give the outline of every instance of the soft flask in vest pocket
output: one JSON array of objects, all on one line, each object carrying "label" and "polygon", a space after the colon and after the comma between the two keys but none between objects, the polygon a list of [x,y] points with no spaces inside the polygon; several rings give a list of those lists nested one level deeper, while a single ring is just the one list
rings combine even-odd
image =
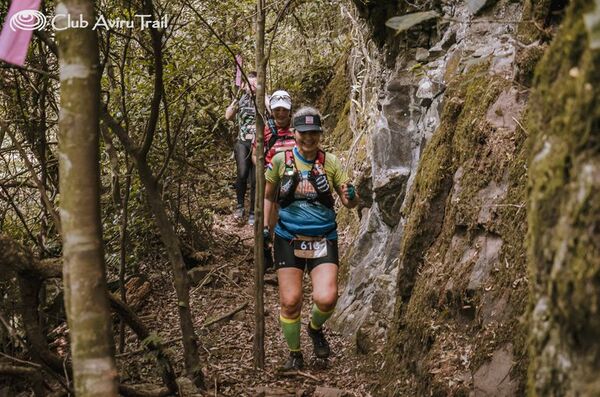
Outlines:
[{"label": "soft flask in vest pocket", "polygon": [[280,197],[287,197],[294,194],[293,190],[295,189],[298,183],[299,179],[298,174],[292,169],[286,169],[282,178],[280,186]]}]

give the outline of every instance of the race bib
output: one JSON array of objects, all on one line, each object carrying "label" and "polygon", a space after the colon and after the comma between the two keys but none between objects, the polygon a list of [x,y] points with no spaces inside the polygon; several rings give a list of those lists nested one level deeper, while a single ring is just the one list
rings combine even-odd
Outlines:
[{"label": "race bib", "polygon": [[323,237],[319,237],[297,236],[294,240],[294,255],[299,258],[312,259],[321,258],[327,256],[327,240]]}]

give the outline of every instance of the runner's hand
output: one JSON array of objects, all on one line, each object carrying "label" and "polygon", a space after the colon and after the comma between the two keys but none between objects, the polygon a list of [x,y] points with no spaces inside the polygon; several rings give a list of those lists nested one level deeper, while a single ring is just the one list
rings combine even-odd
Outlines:
[{"label": "runner's hand", "polygon": [[265,273],[268,268],[273,267],[273,256],[271,248],[271,236],[270,231],[268,227],[263,228],[263,234],[264,242],[263,240],[264,257],[265,269],[264,267]]},{"label": "runner's hand", "polygon": [[345,199],[349,201],[353,201],[356,197],[356,193],[355,188],[352,184],[342,184],[341,189]]},{"label": "runner's hand", "polygon": [[269,244],[271,240],[271,236],[270,231],[268,227],[265,227],[263,230],[263,237],[265,245],[266,246],[268,242]]}]

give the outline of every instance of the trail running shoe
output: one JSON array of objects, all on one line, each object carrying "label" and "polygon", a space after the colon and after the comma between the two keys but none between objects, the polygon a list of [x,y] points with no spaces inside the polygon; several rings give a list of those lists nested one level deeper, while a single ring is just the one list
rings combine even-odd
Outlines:
[{"label": "trail running shoe", "polygon": [[248,225],[253,226],[255,222],[255,217],[253,213],[250,213],[249,216],[248,221]]},{"label": "trail running shoe", "polygon": [[318,358],[324,359],[329,357],[330,353],[330,347],[325,337],[322,329],[316,330],[311,329],[310,322],[307,327],[308,333],[313,343],[313,347],[314,355]]},{"label": "trail running shoe", "polygon": [[300,351],[296,352],[290,352],[290,354],[283,366],[280,369],[280,371],[284,371],[299,370],[303,368],[304,366],[304,362],[302,353]]},{"label": "trail running shoe", "polygon": [[234,212],[234,219],[237,221],[241,221],[244,216],[245,211],[243,207],[237,207],[235,211]]}]

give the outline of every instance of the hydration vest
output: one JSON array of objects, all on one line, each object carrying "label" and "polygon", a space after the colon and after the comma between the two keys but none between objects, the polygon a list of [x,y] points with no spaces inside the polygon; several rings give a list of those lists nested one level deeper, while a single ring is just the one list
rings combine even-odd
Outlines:
[{"label": "hydration vest", "polygon": [[[316,197],[312,199],[303,199],[312,202],[319,202],[326,207],[332,210],[334,209],[334,200],[331,188],[327,179],[324,167],[325,163],[325,152],[318,149],[317,156],[309,173],[308,180],[313,187],[316,193]],[[287,207],[293,202],[300,199],[295,197],[296,190],[301,179],[300,174],[296,168],[293,150],[287,150],[285,153],[285,170],[279,186],[278,204],[283,208]]]},{"label": "hydration vest", "polygon": [[[282,145],[284,145],[288,147],[292,146],[293,147],[295,143],[295,139],[292,131],[287,127],[283,129],[283,131],[287,130],[287,133],[280,134],[273,118],[269,118],[267,121],[266,126],[270,131],[271,135],[268,141],[265,141],[264,150],[265,160],[265,164],[271,161],[267,161],[270,151],[274,148],[274,153],[271,154],[271,158],[279,151],[277,146],[280,141]],[[286,145],[286,141],[290,141],[290,145]]]}]

